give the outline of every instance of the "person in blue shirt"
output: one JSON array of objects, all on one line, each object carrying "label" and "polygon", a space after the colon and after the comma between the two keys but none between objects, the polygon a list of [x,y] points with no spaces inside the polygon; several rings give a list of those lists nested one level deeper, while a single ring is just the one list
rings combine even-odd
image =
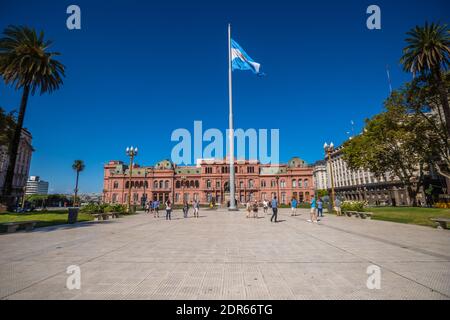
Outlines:
[{"label": "person in blue shirt", "polygon": [[294,198],[292,198],[291,203],[291,216],[296,216],[297,206],[297,200]]},{"label": "person in blue shirt", "polygon": [[274,222],[276,223],[279,221],[277,221],[278,203],[277,198],[278,197],[274,196],[271,202],[271,205],[273,213],[271,218],[271,222],[275,221]]},{"label": "person in blue shirt", "polygon": [[316,208],[316,200],[314,196],[313,196],[311,200],[311,205],[310,216],[312,218],[307,221],[309,222],[313,222],[317,223]]},{"label": "person in blue shirt", "polygon": [[319,198],[317,202],[318,216],[319,217],[323,217],[323,202],[321,198]]}]

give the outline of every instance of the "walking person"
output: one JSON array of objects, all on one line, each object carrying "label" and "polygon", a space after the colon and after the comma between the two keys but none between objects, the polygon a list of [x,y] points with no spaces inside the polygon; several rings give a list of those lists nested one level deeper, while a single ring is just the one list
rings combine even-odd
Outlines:
[{"label": "walking person", "polygon": [[266,215],[267,214],[268,208],[268,202],[265,198],[263,201],[263,211]]},{"label": "walking person", "polygon": [[297,200],[294,198],[292,198],[291,203],[291,216],[296,216],[297,208]]},{"label": "walking person", "polygon": [[187,200],[184,200],[183,206],[183,210],[184,218],[188,218],[189,204]]},{"label": "walking person", "polygon": [[311,222],[317,223],[316,208],[316,200],[314,196],[313,196],[311,200],[311,204],[310,215],[311,218],[308,220],[306,221]]},{"label": "walking person", "polygon": [[249,218],[252,210],[252,207],[250,201],[247,201],[246,205],[246,209],[247,213],[246,214],[246,218]]},{"label": "walking person", "polygon": [[159,218],[159,202],[160,201],[156,200],[153,202],[153,206],[154,218]]},{"label": "walking person", "polygon": [[321,198],[319,196],[317,203],[318,218],[319,217],[323,217],[323,202]]},{"label": "walking person", "polygon": [[253,204],[253,218],[258,218],[258,205],[259,205],[257,200],[255,200]]},{"label": "walking person", "polygon": [[271,202],[271,206],[273,214],[272,213],[271,222],[273,222],[273,220],[276,224],[278,222],[277,219],[278,207],[278,203],[277,198],[278,197],[274,196]]},{"label": "walking person", "polygon": [[194,210],[194,216],[195,218],[199,218],[199,200],[195,199],[197,200],[194,200],[193,206]]},{"label": "walking person", "polygon": [[170,200],[171,199],[167,200],[165,204],[166,208],[165,207],[166,211],[166,220],[171,220],[172,205]]},{"label": "walking person", "polygon": [[341,202],[339,198],[336,198],[334,203],[335,207],[334,205],[334,209],[336,212],[337,216],[341,216],[342,215],[341,208]]}]

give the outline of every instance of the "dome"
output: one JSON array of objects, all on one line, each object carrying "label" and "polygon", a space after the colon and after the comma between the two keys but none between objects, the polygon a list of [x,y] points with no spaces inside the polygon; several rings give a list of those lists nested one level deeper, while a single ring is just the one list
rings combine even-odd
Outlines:
[{"label": "dome", "polygon": [[298,157],[293,157],[293,158],[289,160],[288,165],[289,168],[298,168],[305,167],[307,165],[306,162]]},{"label": "dome", "polygon": [[155,169],[160,170],[172,170],[174,168],[173,163],[169,160],[165,159],[165,160],[160,161],[155,165]]}]

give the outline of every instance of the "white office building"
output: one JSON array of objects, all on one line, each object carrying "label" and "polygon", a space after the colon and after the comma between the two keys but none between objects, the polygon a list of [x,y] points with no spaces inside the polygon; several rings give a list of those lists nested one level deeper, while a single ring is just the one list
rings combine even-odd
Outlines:
[{"label": "white office building", "polygon": [[39,176],[30,176],[27,182],[26,186],[26,190],[25,195],[44,194],[42,195],[48,194],[49,183],[45,181],[41,180]]},{"label": "white office building", "polygon": [[318,190],[326,190],[330,188],[329,180],[328,178],[327,165],[326,161],[318,161],[314,164],[313,169],[313,174],[315,189]]}]

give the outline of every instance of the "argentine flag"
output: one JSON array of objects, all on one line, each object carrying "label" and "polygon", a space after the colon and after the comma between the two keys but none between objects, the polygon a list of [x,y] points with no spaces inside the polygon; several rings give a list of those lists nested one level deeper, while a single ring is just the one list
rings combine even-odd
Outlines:
[{"label": "argentine flag", "polygon": [[261,65],[253,60],[240,46],[237,42],[231,39],[231,54],[232,66],[232,70],[249,70],[253,71],[256,75],[264,75],[260,71]]}]

